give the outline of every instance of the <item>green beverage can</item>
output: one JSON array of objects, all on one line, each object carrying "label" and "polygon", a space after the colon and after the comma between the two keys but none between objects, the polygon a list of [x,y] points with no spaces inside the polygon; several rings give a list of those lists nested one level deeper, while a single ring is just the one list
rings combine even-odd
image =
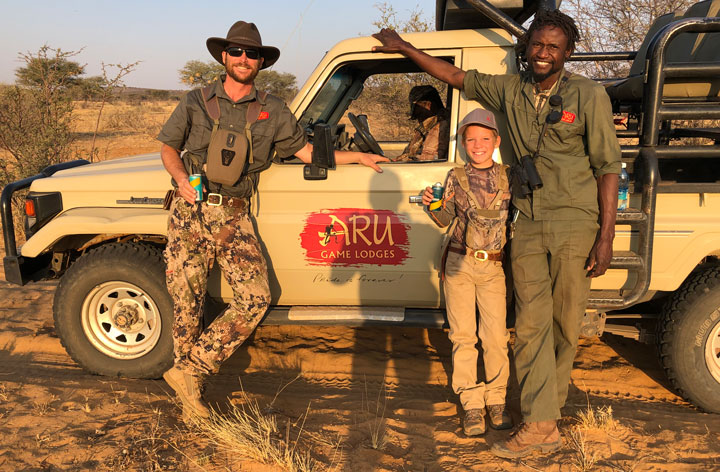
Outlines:
[{"label": "green beverage can", "polygon": [[203,201],[203,195],[202,174],[191,174],[188,178],[190,185],[197,191],[196,197],[196,201]]},{"label": "green beverage can", "polygon": [[442,200],[444,192],[444,188],[441,182],[436,182],[432,187],[433,199],[428,208],[431,211],[440,211],[442,208]]}]

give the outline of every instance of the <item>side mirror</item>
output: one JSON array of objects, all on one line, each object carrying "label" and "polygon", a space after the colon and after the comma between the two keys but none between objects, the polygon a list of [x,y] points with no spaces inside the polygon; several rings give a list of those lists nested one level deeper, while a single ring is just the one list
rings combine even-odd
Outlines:
[{"label": "side mirror", "polygon": [[336,168],[332,128],[329,124],[318,124],[314,126],[313,141],[313,148],[311,164],[305,164],[303,171],[304,179],[309,180],[323,180],[327,178],[327,169],[331,170]]}]

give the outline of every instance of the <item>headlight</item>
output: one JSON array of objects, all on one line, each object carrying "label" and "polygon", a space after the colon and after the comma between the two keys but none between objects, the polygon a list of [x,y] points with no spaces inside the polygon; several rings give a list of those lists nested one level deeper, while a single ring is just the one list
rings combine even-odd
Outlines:
[{"label": "headlight", "polygon": [[28,239],[36,232],[56,215],[62,211],[62,198],[60,192],[31,192],[26,196],[25,207],[25,212],[26,216],[25,223],[25,229],[26,239]]}]

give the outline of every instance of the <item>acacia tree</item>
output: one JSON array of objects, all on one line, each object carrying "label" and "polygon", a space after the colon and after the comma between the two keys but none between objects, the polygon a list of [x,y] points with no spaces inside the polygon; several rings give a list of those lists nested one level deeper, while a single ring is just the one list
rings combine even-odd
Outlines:
[{"label": "acacia tree", "polygon": [[[581,38],[577,45],[578,51],[637,51],[653,21],[659,16],[678,10],[684,10],[695,2],[692,0],[564,0],[563,9],[576,20]],[[573,68],[587,75],[601,78],[626,76],[629,69],[628,62],[611,61],[594,63],[574,63]]]},{"label": "acacia tree", "polygon": [[209,61],[205,62],[197,60],[191,60],[186,63],[184,67],[178,71],[180,75],[180,81],[184,84],[192,88],[198,88],[206,86],[218,79],[225,70],[223,66],[217,62],[213,61]]},{"label": "acacia tree", "polygon": [[47,166],[67,160],[71,154],[71,145],[74,139],[71,129],[71,118],[73,106],[68,90],[85,68],[70,60],[81,51],[64,51],[44,45],[35,53],[22,53],[18,56],[26,65],[17,70],[18,85],[4,87],[0,95],[0,147],[3,157],[0,161],[0,184],[4,185],[14,180],[36,174]]},{"label": "acacia tree", "polygon": [[270,70],[261,70],[258,74],[255,80],[255,84],[257,88],[279,97],[289,103],[297,93],[298,89],[296,83],[296,78],[293,74],[284,72],[278,72]]},{"label": "acacia tree", "polygon": [[421,32],[431,31],[433,27],[430,19],[425,18],[422,10],[417,7],[409,12],[408,18],[404,20],[398,18],[398,13],[388,2],[384,2],[373,5],[379,12],[380,17],[372,23],[377,29],[388,28],[393,29],[400,33]]},{"label": "acacia tree", "polygon": [[[380,104],[388,114],[399,117],[408,116],[408,96],[412,87],[416,85],[433,85],[439,92],[441,96],[446,96],[447,85],[425,73],[408,73],[406,74],[388,74],[369,77],[364,84],[364,91],[360,98],[356,101],[355,106],[362,110],[371,108],[376,104]],[[379,13],[379,18],[371,23],[379,30],[383,28],[390,28],[400,33],[421,32],[433,31],[433,26],[430,19],[425,18],[422,10],[417,7],[409,12],[406,19],[402,19],[397,11],[388,2],[374,4]],[[408,122],[406,128],[403,132],[407,133],[412,123]]]},{"label": "acacia tree", "polygon": [[75,84],[79,78],[85,71],[85,67],[74,61],[68,59],[78,54],[82,51],[63,52],[59,49],[52,49],[45,45],[35,54],[28,53],[24,54],[20,54],[20,58],[25,62],[25,66],[18,68],[15,73],[17,85],[29,87],[42,87],[46,85],[47,81],[55,82],[55,85],[61,88],[69,87]]}]

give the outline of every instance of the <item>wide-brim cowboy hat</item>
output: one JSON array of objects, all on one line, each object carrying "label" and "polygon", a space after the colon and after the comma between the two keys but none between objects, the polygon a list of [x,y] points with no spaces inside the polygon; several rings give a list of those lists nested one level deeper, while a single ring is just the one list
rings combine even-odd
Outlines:
[{"label": "wide-brim cowboy hat", "polygon": [[275,63],[279,57],[280,53],[279,49],[271,46],[263,46],[260,34],[255,24],[242,21],[238,21],[232,25],[227,34],[227,38],[214,37],[208,38],[206,42],[207,47],[213,58],[217,60],[219,63],[224,64],[222,58],[222,52],[229,46],[235,46],[253,48],[260,50],[261,55],[264,59],[261,69],[267,68]]}]

